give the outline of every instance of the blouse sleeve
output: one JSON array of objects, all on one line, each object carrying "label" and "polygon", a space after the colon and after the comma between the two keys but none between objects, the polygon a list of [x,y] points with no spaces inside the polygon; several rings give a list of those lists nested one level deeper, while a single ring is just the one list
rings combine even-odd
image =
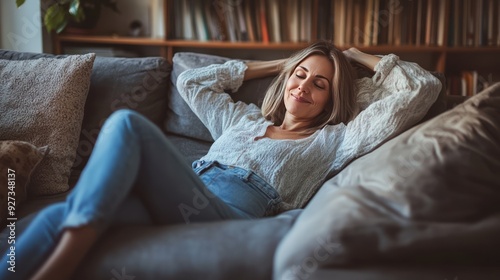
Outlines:
[{"label": "blouse sleeve", "polygon": [[241,61],[232,60],[222,64],[216,64],[199,68],[186,70],[179,75],[176,85],[180,94],[194,112],[208,129],[215,141],[225,130],[241,121],[246,116],[260,114],[260,110],[255,104],[247,104],[243,102],[234,102],[229,94],[225,93],[225,90],[237,91],[243,82],[244,73],[247,68],[246,64]]},{"label": "blouse sleeve", "polygon": [[334,168],[340,168],[346,161],[360,156],[369,152],[385,140],[398,134],[409,128],[423,118],[426,113],[437,98],[442,86],[438,79],[415,63],[400,61],[398,57],[391,54],[381,58],[375,68],[375,75],[371,78],[366,78],[358,82],[358,100],[362,110],[357,117],[345,126],[343,138],[337,152]]}]

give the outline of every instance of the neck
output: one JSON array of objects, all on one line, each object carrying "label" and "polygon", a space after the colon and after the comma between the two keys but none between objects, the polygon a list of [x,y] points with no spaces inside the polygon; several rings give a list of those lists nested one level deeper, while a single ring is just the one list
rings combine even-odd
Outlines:
[{"label": "neck", "polygon": [[295,117],[286,113],[285,117],[282,124],[280,126],[281,129],[285,131],[292,132],[301,132],[310,127],[313,121],[312,120],[298,119]]}]

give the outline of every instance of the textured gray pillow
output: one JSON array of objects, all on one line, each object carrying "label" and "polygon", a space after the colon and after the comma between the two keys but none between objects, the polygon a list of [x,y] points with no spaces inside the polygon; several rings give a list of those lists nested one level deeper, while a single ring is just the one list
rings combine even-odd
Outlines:
[{"label": "textured gray pillow", "polygon": [[[168,113],[164,128],[168,132],[201,140],[213,142],[213,139],[207,129],[199,119],[192,111],[188,105],[179,94],[175,86],[178,76],[185,70],[207,66],[213,64],[223,64],[231,58],[202,54],[185,52],[175,53],[173,60],[173,68],[171,78],[172,87],[171,96],[168,105]],[[231,93],[232,98],[236,101],[242,101],[246,103],[253,103],[260,106],[264,97],[266,91],[273,78],[272,76],[266,78],[256,79],[244,82],[237,93]]]},{"label": "textured gray pillow", "polygon": [[37,195],[45,195],[68,191],[68,179],[74,160],[83,117],[83,110],[88,91],[95,54],[88,54],[54,58],[43,58],[24,60],[16,60],[0,59],[0,113],[0,139],[27,141],[37,146],[48,146],[50,151],[32,175],[30,183],[30,194]]},{"label": "textured gray pillow", "polygon": [[85,112],[74,167],[75,174],[82,170],[88,160],[103,123],[113,111],[123,108],[131,109],[139,112],[161,128],[166,118],[169,83],[169,78],[172,66],[163,58],[159,57],[137,58],[119,58],[97,57],[94,63],[89,91],[85,107]]},{"label": "textured gray pillow", "polygon": [[[168,96],[170,83],[169,78],[172,67],[168,61],[161,57],[125,58],[99,57],[95,59],[92,71],[90,87],[85,105],[84,116],[76,157],[73,168],[73,173],[70,179],[76,179],[88,160],[103,123],[112,112],[121,108],[126,108],[136,110],[161,127],[165,121]],[[42,58],[64,58],[68,55],[56,55],[40,53],[19,52],[4,50],[0,50],[0,59],[19,60],[26,60]]]},{"label": "textured gray pillow", "polygon": [[451,110],[407,131],[368,154],[356,160],[324,185],[311,201],[290,232],[280,245],[276,255],[276,279],[284,279],[297,273],[311,273],[320,266],[358,263],[362,261],[379,261],[383,260],[400,261],[408,260],[454,262],[473,259],[499,257],[500,235],[500,156],[500,82]]}]

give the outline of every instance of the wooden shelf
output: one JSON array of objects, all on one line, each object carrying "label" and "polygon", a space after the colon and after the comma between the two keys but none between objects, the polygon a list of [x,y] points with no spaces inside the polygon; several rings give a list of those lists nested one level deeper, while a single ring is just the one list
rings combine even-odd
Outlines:
[{"label": "wooden shelf", "polygon": [[[469,8],[455,5],[456,1],[449,0],[425,1],[421,0],[400,2],[395,6],[404,5],[394,11],[387,20],[380,15],[379,21],[369,15],[370,7],[375,11],[375,7],[359,5],[359,3],[376,3],[372,0],[363,0],[355,3],[347,0],[334,0],[322,2],[318,0],[299,0],[289,3],[313,3],[309,10],[301,6],[296,9],[278,0],[260,1],[245,0],[240,2],[243,6],[224,6],[202,1],[196,2],[195,7],[183,5],[184,11],[190,11],[191,15],[178,12],[179,4],[186,0],[162,0],[164,8],[156,10],[163,14],[162,20],[166,38],[90,35],[72,35],[66,34],[54,36],[54,53],[59,54],[63,53],[65,47],[93,46],[112,47],[122,47],[128,50],[144,50],[144,55],[154,52],[171,61],[175,52],[187,50],[213,54],[229,54],[238,55],[241,49],[245,54],[255,51],[257,59],[267,54],[280,55],[306,47],[311,42],[279,42],[277,34],[281,32],[283,40],[292,40],[291,34],[297,35],[294,30],[300,31],[294,40],[304,40],[304,38],[333,38],[341,50],[355,47],[367,53],[380,54],[395,53],[405,60],[416,62],[426,69],[446,73],[447,79],[464,71],[477,71],[497,81],[500,71],[500,46],[461,46],[469,44],[481,45],[487,42],[475,34],[473,41],[469,41],[469,26],[457,21],[456,12]],[[251,12],[245,13],[246,25],[253,20],[254,36],[246,36],[261,41],[237,41],[242,39],[240,32],[237,37],[230,36],[233,25],[222,24],[217,26],[219,32],[232,41],[211,41],[176,39],[177,38],[220,38],[212,36],[199,36],[204,33],[196,24],[205,23],[205,32],[208,35],[207,27],[214,27],[192,11],[204,12],[211,8],[220,19],[230,20],[227,13],[236,8]],[[293,15],[302,19],[308,12],[312,24],[298,25],[290,20]],[[468,97],[451,95],[446,98],[450,103],[460,103]],[[184,33],[184,21],[191,16],[192,34]],[[383,12],[391,4],[390,0],[380,0],[379,12]],[[259,27],[266,16],[269,38],[264,40],[264,27]],[[279,10],[274,9],[272,5],[277,5],[286,10],[286,16]],[[370,29],[366,29],[366,22],[362,22],[363,18],[372,21]],[[488,42],[499,42],[495,29],[493,37]],[[97,32],[111,32],[103,27]],[[457,38],[453,31],[464,33]],[[263,9],[254,10],[261,5],[266,5]],[[365,41],[376,46],[363,45]],[[413,21],[413,26],[403,26]],[[492,21],[498,21],[495,13]],[[262,30],[262,34],[258,35],[257,30]],[[428,9],[435,11],[429,15]],[[448,46],[450,42],[458,46]],[[475,18],[482,19],[477,13]],[[417,9],[417,3],[423,7]],[[500,7],[497,2],[493,7]],[[324,3],[328,8],[319,5]],[[355,27],[360,25],[364,30]],[[358,36],[362,31],[363,37]],[[282,19],[276,21],[274,17]],[[483,30],[483,34],[490,34]],[[233,16],[237,14],[235,9]]]},{"label": "wooden shelf", "polygon": [[160,38],[136,37],[107,36],[81,35],[56,35],[55,38],[59,43],[71,42],[75,42],[93,44],[106,44],[129,45],[156,46],[165,46],[167,45],[165,40]]},{"label": "wooden shelf", "polygon": [[[55,39],[58,44],[71,43],[101,44],[122,45],[162,46],[169,47],[215,48],[228,49],[279,49],[290,50],[301,49],[310,44],[306,42],[293,43],[289,42],[278,43],[248,42],[209,41],[183,40],[171,40],[159,38],[139,37],[130,37],[95,35],[56,35]],[[365,51],[384,52],[410,52],[437,53],[447,51],[468,52],[473,51],[477,51],[477,48],[473,50],[469,48],[461,48],[457,50],[447,47],[415,46],[403,45],[397,46],[389,45],[367,46],[361,46],[347,45],[345,46],[337,46],[341,49],[347,49],[351,47],[356,47],[361,50]],[[500,52],[500,48],[484,48],[488,51],[496,51]]]},{"label": "wooden shelf", "polygon": [[481,46],[477,47],[445,47],[444,50],[449,53],[474,53],[472,54],[479,53],[500,53],[500,47],[498,46]]}]

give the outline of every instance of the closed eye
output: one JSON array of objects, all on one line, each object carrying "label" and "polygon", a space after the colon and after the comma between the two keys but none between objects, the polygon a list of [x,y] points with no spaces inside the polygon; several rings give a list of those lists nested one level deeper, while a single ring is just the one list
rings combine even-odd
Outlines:
[{"label": "closed eye", "polygon": [[325,87],[321,85],[317,84],[315,84],[315,86],[321,89],[325,89]]},{"label": "closed eye", "polygon": [[[323,85],[320,83],[314,83],[315,86],[320,89],[325,89],[324,85]],[[298,73],[294,74],[297,75],[295,76],[301,79],[305,79],[306,77],[307,76]]]}]

